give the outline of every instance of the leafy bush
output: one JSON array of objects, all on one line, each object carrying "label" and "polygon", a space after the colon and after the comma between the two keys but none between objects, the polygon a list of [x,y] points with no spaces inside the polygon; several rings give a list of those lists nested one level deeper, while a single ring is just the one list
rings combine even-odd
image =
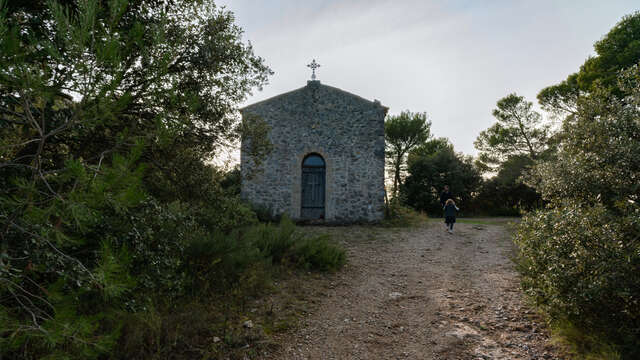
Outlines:
[{"label": "leafy bush", "polygon": [[[246,344],[255,333],[250,333],[238,326],[245,319],[247,300],[263,293],[270,288],[272,277],[278,274],[278,269],[302,268],[306,270],[331,271],[339,269],[345,262],[345,251],[331,242],[327,237],[306,236],[286,217],[278,224],[257,224],[237,229],[229,233],[219,232],[183,237],[182,265],[176,271],[184,275],[185,295],[167,302],[156,296],[146,302],[147,309],[124,317],[116,354],[122,358],[187,358],[216,356],[216,352],[222,347],[235,347]],[[220,343],[211,347],[215,335],[223,339]]]},{"label": "leafy bush", "polygon": [[190,290],[193,295],[206,294],[212,291],[225,291],[232,288],[241,280],[247,270],[256,264],[265,261],[264,257],[260,251],[242,231],[236,230],[230,234],[218,233],[193,239],[185,248],[185,262],[187,273],[191,274],[191,281]]},{"label": "leafy bush", "polygon": [[382,223],[382,226],[389,227],[405,227],[417,225],[427,220],[425,215],[418,212],[403,204],[402,193],[400,195],[388,201],[385,205],[385,218]]},{"label": "leafy bush", "polygon": [[294,246],[292,256],[296,265],[308,270],[331,271],[339,270],[346,263],[346,254],[345,250],[330,242],[328,236],[318,236],[305,238]]},{"label": "leafy bush", "polygon": [[253,244],[258,248],[265,258],[270,259],[273,264],[289,264],[310,270],[329,271],[337,270],[344,265],[346,258],[345,250],[331,243],[327,236],[306,236],[296,228],[294,223],[285,215],[278,226],[263,224],[256,226],[250,233],[249,237],[253,239]]},{"label": "leafy bush", "polygon": [[296,231],[295,224],[286,216],[281,219],[279,226],[274,226],[270,224],[260,224],[251,229],[248,235],[252,242],[260,251],[263,256],[270,259],[274,263],[282,263],[288,255],[293,246],[303,238],[302,234]]},{"label": "leafy bush", "polygon": [[226,172],[220,174],[221,179],[220,180],[220,185],[224,190],[227,194],[239,196],[241,192],[241,179],[242,177],[240,167],[238,164],[234,168]]},{"label": "leafy bush", "polygon": [[455,152],[452,145],[442,139],[437,139],[441,143],[436,146],[432,146],[428,143],[413,150],[409,155],[407,172],[409,174],[401,188],[401,192],[406,199],[406,204],[419,211],[423,211],[431,215],[442,216],[442,206],[439,199],[440,193],[445,185],[449,185],[459,207],[463,209],[471,202],[472,196],[479,189],[482,179],[479,170],[475,167],[471,158]]},{"label": "leafy bush", "polygon": [[583,338],[596,337],[609,344],[624,358],[635,359],[640,358],[640,243],[640,86],[640,65],[619,73],[619,91],[625,95],[620,97],[603,88],[596,88],[585,98],[579,98],[577,113],[565,119],[556,156],[535,166],[531,182],[549,204],[547,209],[532,213],[525,217],[516,236],[524,288],[550,316],[554,324],[569,323],[568,328],[574,328],[586,334]]},{"label": "leafy bush", "polygon": [[[230,234],[218,233],[212,236],[203,236],[192,239],[186,247],[184,257],[187,268],[186,272],[192,276],[190,288],[192,293],[206,293],[213,290],[222,291],[233,288],[247,278],[247,273],[261,267],[263,275],[268,276],[268,266],[290,266],[319,271],[330,271],[339,269],[345,263],[346,255],[343,249],[331,243],[327,237],[309,237],[300,232],[289,218],[284,217],[279,224],[260,224],[234,231]],[[258,282],[266,282],[266,279],[253,279]]]},{"label": "leafy bush", "polygon": [[[251,88],[263,84],[270,71],[241,38],[241,31],[234,23],[232,14],[209,3],[178,0],[158,7],[159,1],[55,1],[0,2],[0,239],[0,358],[105,358],[111,352],[121,334],[123,323],[132,314],[144,312],[154,303],[174,304],[194,282],[185,263],[185,248],[197,240],[255,223],[255,215],[216,180],[214,168],[205,164],[223,144],[237,140],[242,131],[232,113]],[[264,144],[259,136],[254,136],[251,144]],[[233,257],[222,263],[234,265]]]},{"label": "leafy bush", "polygon": [[610,212],[602,205],[585,206],[575,202],[566,202],[555,208],[530,214],[524,218],[516,237],[519,248],[519,264],[524,289],[554,320],[565,321],[596,333],[614,343],[627,348],[625,352],[636,357],[640,355],[637,345],[640,338],[640,244],[640,210],[623,217]]},{"label": "leafy bush", "polygon": [[527,177],[528,169],[533,165],[533,161],[527,156],[511,156],[498,166],[498,173],[491,179],[484,180],[477,193],[473,198],[472,202],[466,208],[466,213],[472,212],[477,215],[504,216],[520,216],[524,212],[542,207],[543,203],[540,196],[533,187],[527,185],[523,182],[523,178]]},{"label": "leafy bush", "polygon": [[273,209],[267,206],[259,204],[251,204],[251,210],[255,213],[257,220],[263,223],[277,223],[281,221],[283,215],[279,214],[274,215]]}]

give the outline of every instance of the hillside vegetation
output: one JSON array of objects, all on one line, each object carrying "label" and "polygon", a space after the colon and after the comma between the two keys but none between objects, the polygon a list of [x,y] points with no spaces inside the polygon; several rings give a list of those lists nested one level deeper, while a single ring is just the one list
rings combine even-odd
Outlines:
[{"label": "hillside vegetation", "polygon": [[252,153],[258,158],[270,149],[259,121],[240,124],[233,112],[251,89],[264,84],[271,72],[244,42],[232,14],[198,1],[59,1],[0,2],[0,357],[28,359],[61,358],[189,358],[214,355],[226,347],[243,346],[248,340],[235,335],[242,318],[244,301],[267,290],[270,277],[280,268],[331,271],[345,263],[345,253],[326,238],[304,238],[286,218],[278,225],[258,224],[255,213],[237,198],[237,192],[227,174],[206,163],[217,151],[245,134],[253,134]]},{"label": "hillside vegetation", "polygon": [[[596,55],[587,59],[578,71],[559,84],[542,89],[537,100],[549,116],[561,121],[558,130],[522,96],[512,93],[498,100],[493,111],[496,122],[478,135],[475,145],[479,153],[476,160],[456,152],[446,138],[432,138],[428,117],[405,112],[388,120],[394,131],[389,133],[396,142],[389,147],[388,156],[398,195],[388,201],[392,216],[403,204],[435,216],[442,216],[442,207],[439,196],[445,185],[449,185],[463,216],[483,214],[524,216],[514,239],[519,247],[518,260],[524,290],[547,316],[559,338],[566,342],[577,357],[640,359],[640,222],[640,12],[625,17],[594,45]],[[417,141],[406,132],[416,129],[419,121],[428,129]],[[399,148],[397,142],[412,145]]]}]

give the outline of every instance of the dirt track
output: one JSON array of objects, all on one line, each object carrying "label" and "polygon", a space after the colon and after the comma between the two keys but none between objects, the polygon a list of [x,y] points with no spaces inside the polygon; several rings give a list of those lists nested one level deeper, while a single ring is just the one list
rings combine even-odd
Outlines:
[{"label": "dirt track", "polygon": [[281,335],[278,339],[280,350],[268,357],[275,359],[555,359],[554,350],[548,343],[548,336],[533,313],[523,302],[514,265],[510,259],[513,249],[505,227],[501,225],[456,224],[455,234],[446,233],[442,224],[431,222],[421,227],[396,229],[357,226],[329,228],[315,227],[309,230],[330,233],[347,247],[350,263],[317,291],[315,311],[304,318],[297,329]]}]

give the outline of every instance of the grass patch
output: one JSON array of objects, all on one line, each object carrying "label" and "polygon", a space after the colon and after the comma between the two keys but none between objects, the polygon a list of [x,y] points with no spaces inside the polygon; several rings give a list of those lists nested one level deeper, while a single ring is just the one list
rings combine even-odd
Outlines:
[{"label": "grass patch", "polygon": [[295,328],[301,315],[308,312],[312,288],[327,278],[321,273],[339,270],[346,263],[346,251],[327,234],[311,234],[299,228],[288,218],[282,218],[279,224],[260,224],[231,233],[197,239],[188,246],[185,252],[185,263],[189,270],[198,276],[190,284],[191,294],[172,303],[147,305],[147,310],[126,317],[115,358],[176,359],[209,358],[242,359],[255,359],[274,345],[270,338],[273,334]]},{"label": "grass patch", "polygon": [[491,225],[508,225],[515,222],[519,221],[519,218],[509,217],[497,217],[493,218],[456,218],[456,222],[468,224]]},{"label": "grass patch", "polygon": [[307,270],[324,271],[335,271],[341,268],[346,262],[346,254],[345,250],[332,241],[331,237],[326,234],[311,234],[299,230],[289,218],[284,216],[277,227],[270,224],[261,224],[255,227],[247,235],[265,258],[270,259],[273,264],[293,266]]},{"label": "grass patch", "polygon": [[[511,217],[500,217],[476,218],[456,217],[456,223],[468,224],[483,225],[491,225],[506,226],[511,228],[521,220],[519,218]],[[427,219],[431,223],[444,223],[444,218],[440,217],[431,217]]]},{"label": "grass patch", "polygon": [[295,244],[292,250],[292,256],[297,265],[308,270],[329,271],[335,271],[341,268],[346,262],[346,254],[345,250],[332,243],[327,235],[305,238]]},{"label": "grass patch", "polygon": [[419,226],[428,222],[428,217],[425,213],[419,212],[407,207],[399,206],[395,206],[392,211],[389,211],[387,217],[381,222],[381,226],[386,227],[392,228],[397,227],[410,227]]},{"label": "grass patch", "polygon": [[580,329],[568,321],[555,321],[551,327],[554,343],[562,347],[569,357],[576,359],[593,360],[621,360],[622,357],[614,345],[610,344],[603,340],[603,337],[590,334]]}]

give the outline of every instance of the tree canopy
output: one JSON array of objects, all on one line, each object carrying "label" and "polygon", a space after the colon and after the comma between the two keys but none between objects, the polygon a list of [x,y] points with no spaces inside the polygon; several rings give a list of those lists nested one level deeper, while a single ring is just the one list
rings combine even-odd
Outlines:
[{"label": "tree canopy", "polygon": [[572,74],[559,84],[553,85],[541,90],[537,97],[540,104],[545,110],[555,112],[573,114],[577,111],[577,101],[579,97],[589,95],[597,88],[621,95],[622,89],[618,88],[617,76],[618,72],[636,64],[640,61],[640,12],[636,12],[622,18],[605,36],[594,44],[596,55],[588,58],[580,68],[578,72]]},{"label": "tree canopy", "polygon": [[497,216],[520,216],[523,212],[532,210],[542,206],[540,194],[532,187],[526,184],[525,180],[528,176],[529,169],[535,162],[526,155],[515,155],[510,157],[503,163],[499,167],[496,174],[491,178],[484,180],[480,188],[473,201],[473,209],[476,213]]},{"label": "tree canopy", "polygon": [[536,159],[545,149],[549,135],[549,126],[542,123],[542,115],[532,109],[533,105],[522,97],[513,93],[497,101],[497,108],[493,110],[493,116],[498,120],[495,124],[480,133],[474,144],[479,151],[478,160],[486,169],[494,169],[512,156],[526,155],[531,159]]},{"label": "tree canopy", "polygon": [[553,158],[541,163],[535,167],[535,185],[546,199],[556,201],[571,198],[586,202],[600,202],[614,209],[616,204],[629,202],[637,205],[640,194],[640,66],[636,65],[618,74],[618,88],[627,95],[620,97],[612,95],[606,87],[593,89],[591,98],[580,99],[575,117],[569,117],[563,122],[560,150]]},{"label": "tree canopy", "polygon": [[389,116],[385,122],[385,139],[387,148],[386,155],[393,172],[393,194],[396,195],[398,188],[402,183],[401,174],[405,166],[405,161],[408,154],[412,149],[429,139],[431,123],[427,118],[426,113],[413,113],[407,110],[398,115],[393,116]]},{"label": "tree canopy", "polygon": [[455,152],[453,147],[446,138],[437,138],[429,141],[424,144],[413,149],[408,156],[408,175],[401,189],[407,204],[418,210],[424,211],[433,215],[441,215],[442,210],[439,200],[440,193],[445,185],[449,185],[456,201],[460,201],[459,206],[469,206],[473,195],[478,189],[482,181],[481,173],[474,165],[472,158]]},{"label": "tree canopy", "polygon": [[546,310],[555,323],[568,324],[605,343],[623,358],[637,358],[640,354],[637,344],[639,340],[638,315],[640,311],[640,277],[637,271],[640,263],[640,67],[636,65],[618,73],[616,86],[622,95],[616,95],[606,83],[591,88],[589,96],[578,100],[575,114],[564,119],[557,155],[534,165],[531,183],[549,204],[545,209],[534,212],[525,217],[516,238],[520,251],[520,261],[524,288],[540,306]]},{"label": "tree canopy", "polygon": [[[214,241],[236,227],[252,223],[256,215],[220,186],[220,176],[207,162],[218,148],[236,140],[248,127],[240,125],[234,111],[252,88],[263,86],[271,72],[241,38],[242,30],[235,24],[233,15],[209,2],[182,0],[115,0],[106,2],[97,0],[0,2],[0,241],[0,323],[4,324],[0,341],[0,355],[8,351],[23,354],[94,358],[109,353],[122,330],[120,311],[139,311],[160,298],[167,301],[183,295],[198,282],[187,265],[185,250],[195,241]],[[215,245],[223,265],[227,248]],[[254,145],[268,149],[267,143],[253,140]]]}]

